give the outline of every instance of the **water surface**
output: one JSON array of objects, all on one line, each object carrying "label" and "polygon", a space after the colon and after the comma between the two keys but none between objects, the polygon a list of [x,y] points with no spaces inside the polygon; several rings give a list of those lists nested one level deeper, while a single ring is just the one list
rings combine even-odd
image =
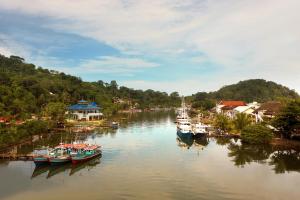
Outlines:
[{"label": "water surface", "polygon": [[124,121],[118,130],[100,130],[88,135],[64,134],[56,134],[31,144],[15,147],[12,151],[23,152],[29,152],[39,145],[56,145],[62,138],[67,141],[80,140],[95,144],[101,144],[103,148],[103,156],[82,165],[73,166],[69,165],[54,168],[50,167],[37,168],[31,161],[0,161],[0,199],[14,200],[19,199],[25,200],[44,199],[170,199],[297,199],[300,195],[300,153],[293,150],[279,150],[269,146],[263,146],[243,145],[237,140],[205,138],[200,138],[195,140],[180,138],[176,135],[176,128],[173,122],[175,117],[170,113],[143,113],[130,117],[128,122]]}]

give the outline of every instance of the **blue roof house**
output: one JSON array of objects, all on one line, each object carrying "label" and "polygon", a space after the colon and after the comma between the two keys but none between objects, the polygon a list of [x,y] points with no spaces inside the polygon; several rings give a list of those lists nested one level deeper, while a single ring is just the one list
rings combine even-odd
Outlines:
[{"label": "blue roof house", "polygon": [[100,112],[101,108],[94,102],[89,103],[89,102],[84,100],[80,100],[77,104],[72,105],[68,107],[69,115],[70,113],[70,118],[75,120],[86,121],[98,120],[102,118],[103,114]]}]

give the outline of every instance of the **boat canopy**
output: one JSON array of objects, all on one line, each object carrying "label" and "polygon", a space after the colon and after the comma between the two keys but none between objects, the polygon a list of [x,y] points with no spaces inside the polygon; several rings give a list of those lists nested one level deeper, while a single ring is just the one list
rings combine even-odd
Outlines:
[{"label": "boat canopy", "polygon": [[97,145],[93,145],[89,146],[83,149],[86,150],[95,150],[99,148],[101,146]]}]

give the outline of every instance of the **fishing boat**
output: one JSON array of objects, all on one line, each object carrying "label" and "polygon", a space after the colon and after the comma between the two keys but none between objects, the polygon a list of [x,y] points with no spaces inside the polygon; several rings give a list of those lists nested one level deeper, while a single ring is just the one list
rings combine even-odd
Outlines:
[{"label": "fishing boat", "polygon": [[76,164],[79,163],[84,162],[93,158],[100,156],[102,152],[101,153],[100,146],[98,145],[90,145],[88,146],[78,150],[76,154],[72,154],[71,160],[72,158],[72,164]]},{"label": "fishing boat", "polygon": [[188,121],[181,121],[183,122],[179,122],[177,126],[177,134],[181,136],[182,137],[191,137],[193,136],[192,132],[191,123]]},{"label": "fishing boat", "polygon": [[52,165],[59,165],[64,164],[70,162],[71,162],[71,154],[70,156],[72,149],[73,145],[71,144],[62,144],[62,142],[59,146],[55,147],[53,151],[50,154],[49,159],[49,163]]},{"label": "fishing boat", "polygon": [[33,153],[33,160],[36,166],[44,165],[48,164],[49,160],[49,153],[50,149],[48,147],[44,147],[46,148],[36,149]]},{"label": "fishing boat", "polygon": [[194,136],[203,136],[208,134],[208,131],[207,130],[208,126],[200,122],[199,123],[192,125],[192,131]]}]

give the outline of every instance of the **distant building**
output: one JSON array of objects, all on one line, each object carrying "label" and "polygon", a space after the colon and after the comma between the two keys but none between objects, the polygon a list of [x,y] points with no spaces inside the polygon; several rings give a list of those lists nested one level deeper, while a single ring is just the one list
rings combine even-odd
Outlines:
[{"label": "distant building", "polygon": [[264,103],[258,108],[254,111],[256,118],[256,122],[259,122],[263,121],[263,118],[268,118],[270,119],[277,115],[279,113],[283,106],[282,103],[274,101],[271,101]]},{"label": "distant building", "polygon": [[103,115],[100,111],[101,108],[94,102],[90,103],[84,100],[80,100],[77,104],[73,105],[71,105],[68,109],[68,114],[69,114],[71,119],[85,121],[97,120],[101,119]]},{"label": "distant building", "polygon": [[219,101],[221,102],[217,103],[216,107],[216,111],[217,113],[221,113],[229,117],[229,118],[233,118],[235,115],[235,113],[234,109],[240,106],[247,106],[247,104],[245,102],[241,101]]}]

